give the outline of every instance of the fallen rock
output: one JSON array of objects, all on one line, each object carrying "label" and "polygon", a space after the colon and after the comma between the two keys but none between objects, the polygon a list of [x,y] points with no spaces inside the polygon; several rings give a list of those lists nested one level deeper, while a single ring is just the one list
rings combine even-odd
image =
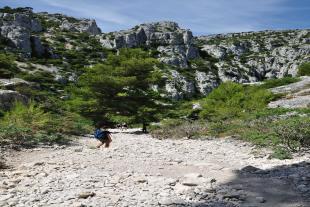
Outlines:
[{"label": "fallen rock", "polygon": [[265,203],[266,201],[264,197],[256,197],[255,199],[260,203]]},{"label": "fallen rock", "polygon": [[92,197],[96,195],[94,192],[82,192],[78,194],[78,198],[85,199],[89,197]]}]

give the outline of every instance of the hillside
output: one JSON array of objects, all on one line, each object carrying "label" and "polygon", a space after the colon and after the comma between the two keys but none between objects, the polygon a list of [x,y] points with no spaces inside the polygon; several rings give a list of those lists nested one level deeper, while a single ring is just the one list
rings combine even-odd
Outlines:
[{"label": "hillside", "polygon": [[[267,207],[272,206],[309,207],[310,181],[309,149],[310,144],[310,29],[251,32],[196,36],[188,29],[182,28],[175,22],[167,21],[144,23],[127,30],[106,33],[98,27],[94,19],[80,19],[63,14],[35,13],[31,7],[17,8],[0,7],[0,206],[178,206],[247,207],[252,206]],[[107,141],[109,137],[94,139],[94,128],[112,131],[112,141],[109,148]],[[105,142],[107,148],[103,148],[96,144]]]},{"label": "hillside", "polygon": [[[296,76],[299,64],[309,61],[309,30],[271,31],[242,33],[195,37],[190,30],[180,28],[176,22],[161,22],[140,24],[130,30],[108,33],[101,33],[94,20],[86,19],[78,19],[61,14],[33,13],[30,8],[18,9],[2,9],[0,25],[1,25],[1,50],[13,53],[16,58],[17,67],[21,71],[44,71],[52,74],[57,82],[64,83],[75,80],[83,67],[102,62],[109,53],[113,53],[120,48],[130,48],[139,47],[150,52],[157,59],[164,64],[161,68],[165,75],[165,84],[161,86],[163,94],[174,99],[179,99],[195,97],[207,94],[222,82],[230,80],[241,83],[262,81],[267,78],[280,78],[288,75]],[[2,79],[9,75],[2,73]],[[12,77],[19,74],[15,73]]]}]

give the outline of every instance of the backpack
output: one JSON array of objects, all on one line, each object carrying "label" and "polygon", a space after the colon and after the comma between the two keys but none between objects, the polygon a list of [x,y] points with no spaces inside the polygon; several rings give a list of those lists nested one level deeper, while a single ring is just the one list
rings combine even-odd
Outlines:
[{"label": "backpack", "polygon": [[94,133],[94,137],[97,139],[102,139],[104,134],[104,132],[99,129],[96,129]]},{"label": "backpack", "polygon": [[107,136],[111,133],[108,131],[103,131],[100,129],[96,129],[94,133],[94,137],[97,139],[105,139],[109,137]]}]

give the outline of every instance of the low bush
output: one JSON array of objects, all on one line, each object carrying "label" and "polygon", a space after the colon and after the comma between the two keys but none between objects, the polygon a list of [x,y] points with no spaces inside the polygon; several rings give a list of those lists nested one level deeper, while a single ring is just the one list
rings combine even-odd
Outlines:
[{"label": "low bush", "polygon": [[310,62],[304,62],[306,63],[302,63],[298,68],[298,76],[310,76]]},{"label": "low bush", "polygon": [[199,121],[178,120],[170,119],[172,120],[167,120],[161,123],[161,125],[155,128],[153,127],[151,130],[151,135],[154,137],[161,139],[166,139],[170,138],[175,139],[185,138],[185,137],[189,139],[194,138],[198,136],[201,136],[207,133],[207,127],[206,123]]},{"label": "low bush", "polygon": [[67,112],[63,114],[53,114],[46,112],[41,108],[32,103],[26,106],[20,103],[16,103],[15,107],[10,111],[5,113],[3,117],[0,120],[0,144],[11,144],[24,145],[41,143],[64,142],[68,141],[68,137],[71,135],[78,135],[90,132],[91,128],[91,123],[78,115],[71,113]]},{"label": "low bush", "polygon": [[6,53],[1,53],[0,56],[0,77],[3,78],[11,78],[19,71],[15,63],[14,64],[15,59],[12,55],[4,54]]},{"label": "low bush", "polygon": [[274,158],[282,160],[287,159],[292,159],[292,155],[291,154],[285,147],[276,147],[273,152],[271,156],[271,158]]},{"label": "low bush", "polygon": [[283,144],[288,147],[291,151],[296,151],[300,149],[302,147],[309,147],[310,145],[310,117],[294,117],[279,121],[275,123],[274,130],[277,135]]},{"label": "low bush", "polygon": [[210,121],[215,121],[231,119],[246,117],[251,113],[262,110],[266,107],[268,103],[276,98],[271,92],[265,89],[259,88],[256,86],[244,86],[244,85],[231,82],[227,82],[222,84],[217,88],[212,91],[206,98],[202,100],[202,109],[200,113],[201,118],[206,119]]},{"label": "low bush", "polygon": [[37,140],[39,137],[35,136],[45,129],[50,117],[50,114],[46,113],[38,107],[35,107],[32,102],[29,106],[25,106],[20,103],[16,103],[15,107],[10,111],[5,114],[0,123],[1,128],[0,133],[0,142],[5,143],[13,143],[17,144],[32,143],[35,141],[34,136]]}]

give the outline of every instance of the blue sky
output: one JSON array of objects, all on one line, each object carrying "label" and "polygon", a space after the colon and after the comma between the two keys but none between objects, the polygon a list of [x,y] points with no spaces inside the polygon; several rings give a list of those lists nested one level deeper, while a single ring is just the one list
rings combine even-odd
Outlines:
[{"label": "blue sky", "polygon": [[181,27],[191,29],[195,35],[248,31],[253,31],[271,29],[283,29],[310,28],[310,0],[0,0],[0,7],[8,5],[12,7],[25,6],[33,7],[35,12],[44,11],[55,13],[62,13],[76,17],[82,17],[96,19],[97,23],[103,32],[107,32],[130,28],[141,23],[168,20],[178,22]]}]

